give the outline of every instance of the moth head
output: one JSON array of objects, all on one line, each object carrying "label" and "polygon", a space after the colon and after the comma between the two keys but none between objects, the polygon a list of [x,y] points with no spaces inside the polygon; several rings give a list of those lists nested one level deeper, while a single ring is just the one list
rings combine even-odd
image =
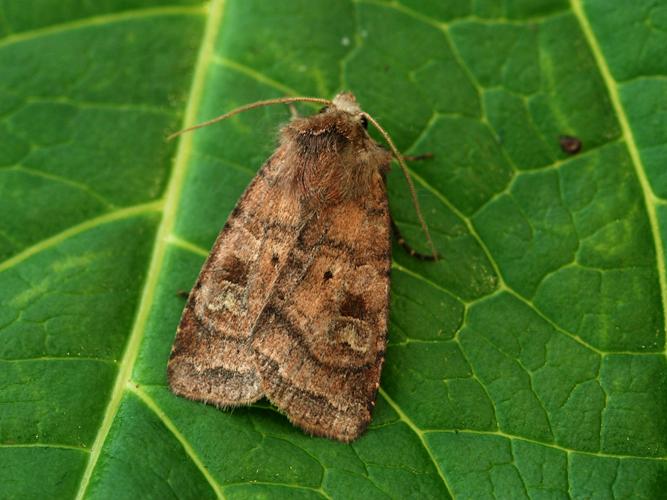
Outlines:
[{"label": "moth head", "polygon": [[321,108],[320,113],[327,113],[337,111],[346,113],[352,117],[352,121],[360,124],[362,128],[367,129],[368,125],[368,120],[365,113],[361,109],[354,95],[350,92],[341,92],[334,97],[332,104]]},{"label": "moth head", "polygon": [[335,96],[333,100],[333,104],[335,108],[353,115],[361,114],[361,109],[358,104],[354,95],[350,92],[342,92]]}]

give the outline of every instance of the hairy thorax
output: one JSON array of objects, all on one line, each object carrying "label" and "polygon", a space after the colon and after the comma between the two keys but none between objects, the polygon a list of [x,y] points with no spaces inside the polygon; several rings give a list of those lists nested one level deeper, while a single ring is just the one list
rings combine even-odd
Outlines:
[{"label": "hairy thorax", "polygon": [[359,117],[344,111],[335,109],[315,116],[293,120],[281,130],[281,148],[284,152],[285,171],[280,173],[306,206],[327,206],[362,197],[369,192],[371,184],[384,172],[388,170],[391,159],[391,154],[376,144],[359,123]]}]

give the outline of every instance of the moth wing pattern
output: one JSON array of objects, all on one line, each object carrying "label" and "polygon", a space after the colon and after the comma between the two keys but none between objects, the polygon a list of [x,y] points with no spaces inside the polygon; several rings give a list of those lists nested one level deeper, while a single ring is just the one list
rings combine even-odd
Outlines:
[{"label": "moth wing pattern", "polygon": [[[303,118],[296,117],[280,130],[280,147],[257,174],[223,228],[191,292],[181,320],[168,367],[169,385],[175,394],[225,407],[251,403],[265,396],[295,424],[310,433],[346,442],[359,438],[371,420],[385,352],[389,302],[391,258],[391,226],[384,175],[388,170],[392,155],[376,143],[365,130],[370,118],[361,111],[352,94],[340,93],[315,115]],[[250,108],[277,102],[270,100],[242,107],[219,117],[220,119]]]},{"label": "moth wing pattern", "polygon": [[298,201],[279,184],[279,174],[284,152],[279,148],[259,171],[240,199],[220,233],[207,259],[191,292],[180,322],[168,365],[168,376],[170,387],[175,394],[223,407],[245,404],[258,400],[263,394],[250,343],[252,329],[271,290],[280,269],[294,243],[295,232],[284,228],[294,228],[301,223]]},{"label": "moth wing pattern", "polygon": [[379,173],[375,178],[368,196],[325,208],[303,227],[253,331],[252,343],[264,393],[292,422],[311,433],[347,442],[356,439],[366,428],[371,418],[385,353],[391,264],[390,219],[384,182]]}]

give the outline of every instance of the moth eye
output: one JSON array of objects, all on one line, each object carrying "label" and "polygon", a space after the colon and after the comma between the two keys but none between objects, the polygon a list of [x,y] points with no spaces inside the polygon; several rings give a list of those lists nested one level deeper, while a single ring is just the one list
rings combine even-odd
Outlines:
[{"label": "moth eye", "polygon": [[321,108],[318,112],[319,114],[320,112],[320,114],[325,112],[329,109],[328,106],[325,106]]},{"label": "moth eye", "polygon": [[365,115],[361,115],[360,122],[363,128],[366,129],[367,129],[368,125],[368,121]]},{"label": "moth eye", "polygon": [[324,280],[328,280],[332,278],[333,277],[333,273],[331,271],[327,270],[324,274],[323,276]]}]

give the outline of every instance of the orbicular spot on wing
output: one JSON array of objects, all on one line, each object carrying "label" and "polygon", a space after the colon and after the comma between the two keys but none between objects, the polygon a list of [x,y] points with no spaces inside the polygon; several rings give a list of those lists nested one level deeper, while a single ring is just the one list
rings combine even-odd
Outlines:
[{"label": "orbicular spot on wing", "polygon": [[242,314],[248,309],[248,299],[246,287],[237,285],[230,282],[224,282],[215,290],[202,290],[207,296],[207,300],[202,304],[208,311],[215,312],[221,312],[228,311],[235,314]]},{"label": "orbicular spot on wing", "polygon": [[227,254],[219,264],[208,271],[206,276],[202,279],[195,308],[199,319],[206,322],[212,318],[207,318],[207,312],[223,314],[227,312],[237,315],[244,314],[248,309],[248,264],[233,254]]}]

